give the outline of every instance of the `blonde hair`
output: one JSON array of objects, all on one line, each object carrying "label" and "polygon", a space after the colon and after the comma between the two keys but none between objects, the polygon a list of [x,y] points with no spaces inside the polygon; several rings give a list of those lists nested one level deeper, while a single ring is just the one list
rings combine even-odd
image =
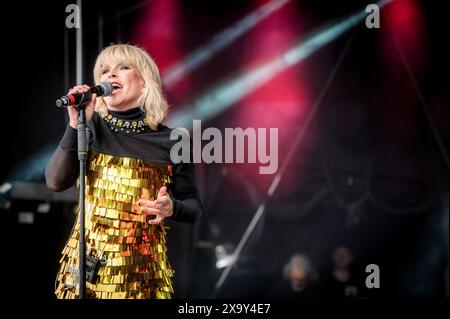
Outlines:
[{"label": "blonde hair", "polygon": [[[98,56],[94,68],[94,80],[97,85],[100,81],[102,65],[111,64],[112,61],[124,60],[131,64],[140,74],[144,82],[143,92],[139,100],[139,105],[146,115],[148,123],[152,129],[156,130],[159,123],[163,121],[167,114],[168,104],[162,92],[161,80],[158,68],[156,64],[147,52],[143,49],[137,46],[128,44],[115,44],[104,48]],[[107,107],[103,97],[99,97],[96,102],[95,111],[103,117],[107,114]]]}]

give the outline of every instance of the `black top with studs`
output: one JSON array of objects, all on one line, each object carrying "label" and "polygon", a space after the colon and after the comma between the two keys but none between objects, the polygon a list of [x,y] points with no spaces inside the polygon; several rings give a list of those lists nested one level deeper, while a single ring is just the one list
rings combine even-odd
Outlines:
[{"label": "black top with studs", "polygon": [[126,111],[120,112],[109,111],[109,112],[103,119],[108,125],[112,131],[117,132],[127,133],[128,134],[145,132],[150,130],[145,113],[139,108],[134,108]]},{"label": "black top with studs", "polygon": [[[103,118],[95,111],[91,121],[87,123],[89,140],[89,148],[98,152],[115,156],[138,158],[148,161],[172,166],[173,182],[169,187],[169,192],[173,201],[174,213],[169,219],[186,222],[193,222],[200,216],[202,204],[199,195],[193,162],[174,164],[170,158],[170,149],[179,140],[171,140],[172,129],[160,123],[156,130],[151,129],[147,122],[143,111],[138,107],[129,110],[117,112],[111,111]],[[61,153],[58,162],[77,161],[77,130],[68,126],[65,134],[59,144],[60,148],[56,152]],[[59,171],[57,165],[49,165],[49,170]],[[192,152],[192,140],[191,142],[191,154]]]}]

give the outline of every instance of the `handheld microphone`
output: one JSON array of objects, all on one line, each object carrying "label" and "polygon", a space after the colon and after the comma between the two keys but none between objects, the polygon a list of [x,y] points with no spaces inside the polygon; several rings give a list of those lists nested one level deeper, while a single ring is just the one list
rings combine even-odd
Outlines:
[{"label": "handheld microphone", "polygon": [[92,98],[92,94],[95,93],[99,96],[108,96],[112,94],[113,90],[113,86],[110,82],[106,81],[102,81],[99,85],[91,87],[89,91],[84,93],[79,93],[69,94],[60,98],[56,102],[56,107],[65,107],[69,106],[74,105],[78,106],[85,102],[90,100]]}]

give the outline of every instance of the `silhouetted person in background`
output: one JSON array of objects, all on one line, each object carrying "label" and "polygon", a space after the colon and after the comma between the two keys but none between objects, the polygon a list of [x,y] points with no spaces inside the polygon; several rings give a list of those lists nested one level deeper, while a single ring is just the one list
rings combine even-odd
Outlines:
[{"label": "silhouetted person in background", "polygon": [[354,262],[354,257],[349,247],[341,245],[334,250],[332,257],[332,265],[331,274],[327,275],[324,292],[324,296],[334,299],[359,298],[361,297],[361,279],[364,284],[364,279],[355,271]]},{"label": "silhouetted person in background", "polygon": [[317,270],[313,265],[309,257],[302,254],[294,254],[290,259],[288,263],[284,266],[282,279],[277,278],[269,290],[268,297],[273,298],[293,299],[298,298],[315,298],[319,297],[317,286],[317,281],[319,277]]}]

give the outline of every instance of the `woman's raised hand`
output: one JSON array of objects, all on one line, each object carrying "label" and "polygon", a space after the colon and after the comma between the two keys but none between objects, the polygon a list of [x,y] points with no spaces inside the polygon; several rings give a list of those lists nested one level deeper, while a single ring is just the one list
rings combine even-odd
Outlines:
[{"label": "woman's raised hand", "polygon": [[[68,106],[67,108],[69,116],[70,122],[69,120],[69,125],[73,128],[77,129],[78,123],[78,112],[75,106]],[[86,122],[88,122],[91,120],[94,110],[97,95],[94,93],[92,96],[91,101],[85,106]],[[69,90],[68,94],[81,93],[88,92],[90,88],[89,86],[85,85],[78,85],[80,86],[75,86],[70,90]]]},{"label": "woman's raised hand", "polygon": [[173,203],[167,191],[167,187],[163,185],[160,189],[157,196],[157,199],[152,201],[153,200],[141,199],[139,200],[139,204],[142,208],[142,212],[149,215],[155,215],[155,218],[148,221],[149,224],[157,224],[161,223],[164,219],[173,215]]}]

